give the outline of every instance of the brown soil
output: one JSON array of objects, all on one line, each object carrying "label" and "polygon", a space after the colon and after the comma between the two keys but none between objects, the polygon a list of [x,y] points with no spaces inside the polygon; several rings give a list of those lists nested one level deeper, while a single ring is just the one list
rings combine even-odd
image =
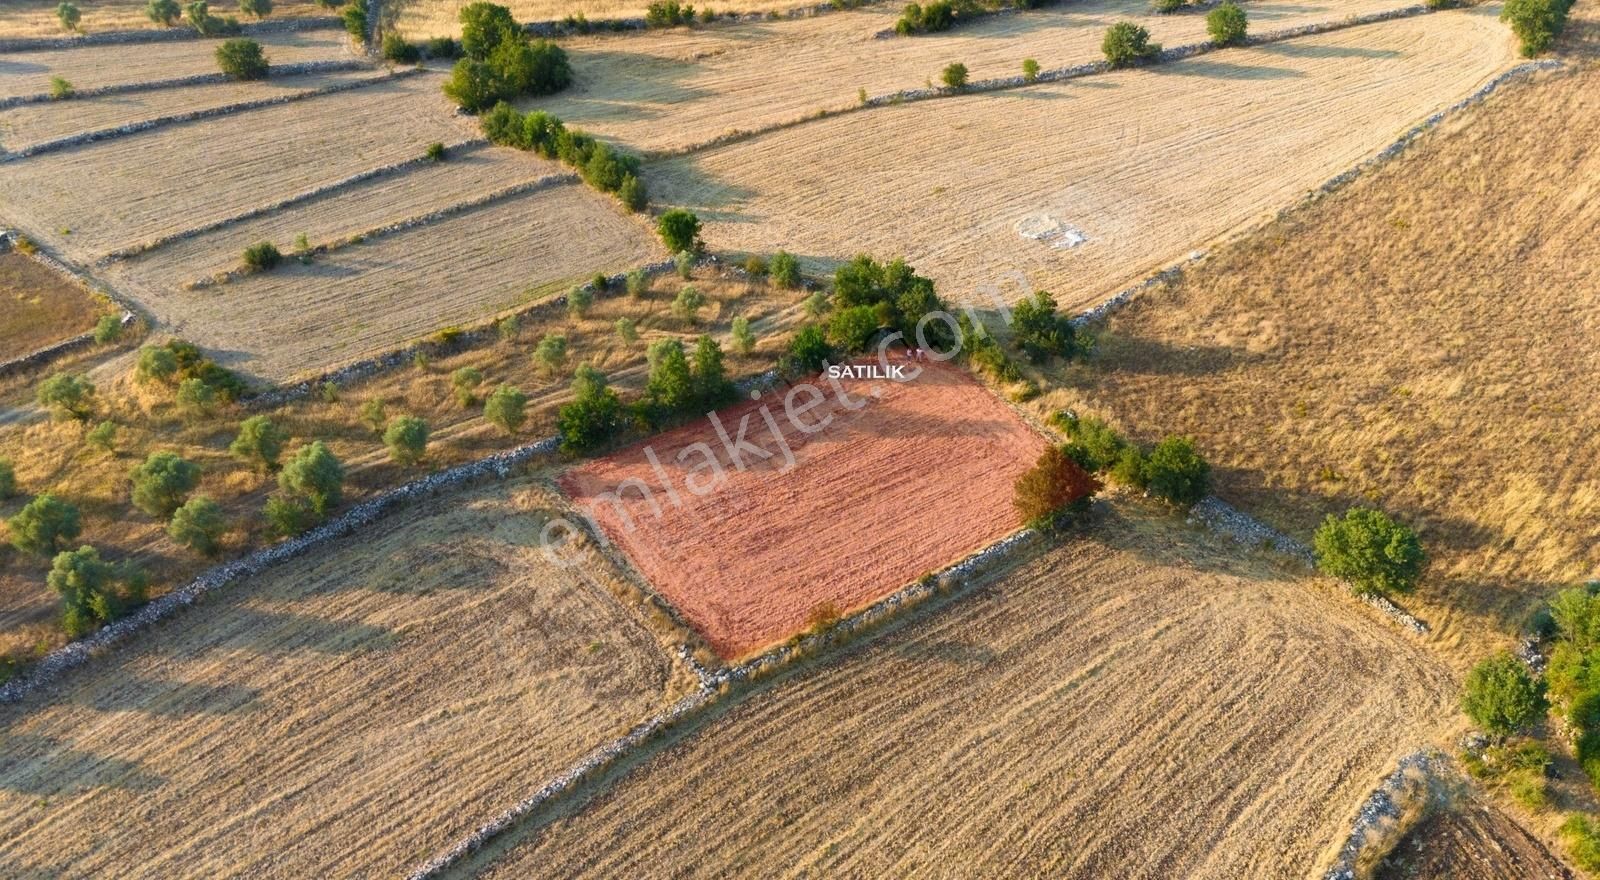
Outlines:
[{"label": "brown soil", "polygon": [[1457,808],[1436,812],[1420,821],[1375,870],[1374,880],[1545,880],[1571,880],[1574,876],[1541,842],[1493,807],[1470,801]]},{"label": "brown soil", "polygon": [[91,329],[98,316],[108,311],[105,305],[91,296],[80,286],[67,281],[61,275],[23,254],[8,252],[0,255],[0,362],[16,358]]}]

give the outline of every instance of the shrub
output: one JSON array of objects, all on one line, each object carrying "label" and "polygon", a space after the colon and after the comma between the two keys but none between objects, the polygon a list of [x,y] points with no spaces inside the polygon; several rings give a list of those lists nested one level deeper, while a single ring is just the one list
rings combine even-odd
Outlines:
[{"label": "shrub", "polygon": [[463,8],[460,15],[463,26],[462,49],[465,57],[458,60],[443,88],[446,95],[468,112],[478,112],[521,95],[549,94],[570,86],[572,73],[565,51],[547,40],[528,42],[507,8],[490,3],[478,2]]},{"label": "shrub", "polygon": [[638,337],[636,326],[632,320],[624,316],[618,318],[614,325],[617,335],[625,342],[631,344],[637,341]]},{"label": "shrub", "polygon": [[162,346],[146,346],[140,350],[136,368],[136,379],[145,382],[155,381],[170,382],[176,377],[179,368],[176,356],[170,348]]},{"label": "shrub", "polygon": [[63,0],[56,7],[57,18],[64,30],[71,31],[76,31],[81,21],[81,12],[78,6],[69,0]]},{"label": "shrub", "polygon": [[408,41],[398,32],[391,31],[383,36],[381,43],[381,54],[388,61],[406,64],[415,63],[421,59],[421,51],[418,46]]},{"label": "shrub", "polygon": [[56,373],[42,382],[36,392],[37,402],[51,412],[53,418],[85,420],[92,414],[95,388],[83,375],[67,373]]},{"label": "shrub", "polygon": [[69,636],[77,638],[91,631],[97,623],[109,622],[121,615],[129,599],[142,600],[142,597],[125,597],[116,589],[117,569],[103,559],[95,548],[85,545],[73,551],[63,551],[54,557],[46,583],[61,596],[63,607],[62,626]]},{"label": "shrub", "polygon": [[650,346],[648,353],[650,369],[644,394],[647,402],[660,414],[677,413],[690,407],[697,401],[694,375],[681,342],[673,337],[657,341]]},{"label": "shrub", "polygon": [[1583,870],[1593,873],[1600,872],[1600,826],[1596,826],[1587,815],[1575,813],[1564,822],[1560,829],[1560,835],[1567,845],[1570,858]]},{"label": "shrub", "polygon": [[1164,13],[1170,13],[1176,11],[1186,4],[1186,0],[1155,0],[1155,8],[1157,12]]},{"label": "shrub", "polygon": [[236,20],[232,18],[223,18],[211,15],[209,11],[209,4],[203,0],[194,0],[184,6],[184,16],[197,33],[206,36],[214,36],[237,32],[239,28]]},{"label": "shrub", "polygon": [[77,538],[81,531],[81,519],[78,509],[73,505],[57,498],[54,494],[47,492],[34,497],[6,523],[12,545],[21,552],[46,557],[51,556],[59,550],[62,543]]},{"label": "shrub", "polygon": [[1247,36],[1248,22],[1246,12],[1232,0],[1227,0],[1212,10],[1207,14],[1207,27],[1208,33],[1214,43],[1219,46],[1241,44]]},{"label": "shrub", "polygon": [[188,417],[197,419],[209,415],[215,408],[218,400],[216,391],[202,380],[198,378],[186,378],[179,383],[175,396],[175,401],[180,411]]},{"label": "shrub", "polygon": [[733,318],[731,323],[730,334],[734,350],[741,355],[748,355],[753,349],[757,341],[747,318],[741,315]]},{"label": "shrub", "polygon": [[267,522],[271,531],[282,536],[293,536],[304,532],[316,524],[320,518],[304,498],[281,493],[276,493],[268,497],[263,509],[263,515]]},{"label": "shrub", "polygon": [[1110,27],[1105,34],[1102,45],[1103,52],[1111,67],[1118,68],[1130,65],[1154,56],[1160,52],[1160,44],[1149,43],[1149,35],[1146,29],[1130,22],[1118,22]]},{"label": "shrub", "polygon": [[272,0],[239,0],[239,7],[241,14],[252,16],[258,20],[269,16],[273,8]]},{"label": "shrub", "polygon": [[825,364],[835,359],[835,353],[820,326],[813,324],[802,327],[792,338],[788,350],[780,360],[779,365],[780,372],[789,377],[795,377],[815,373],[821,370]]},{"label": "shrub", "polygon": [[15,495],[17,486],[13,462],[8,458],[0,457],[0,500],[9,499]]},{"label": "shrub", "polygon": [[1186,507],[1196,503],[1206,495],[1209,489],[1209,465],[1198,453],[1190,438],[1169,436],[1156,445],[1142,460],[1143,484],[1153,494],[1171,503]]},{"label": "shrub", "polygon": [[674,257],[674,266],[677,273],[681,279],[688,280],[692,279],[695,262],[695,255],[687,251],[678,251]]},{"label": "shrub", "polygon": [[103,315],[97,322],[93,332],[93,338],[96,344],[105,345],[114,343],[120,339],[123,325],[119,316],[115,315]]},{"label": "shrub", "polygon": [[673,301],[671,308],[673,314],[680,319],[692,323],[697,322],[699,312],[707,303],[706,297],[695,287],[691,285],[685,285]]},{"label": "shrub", "polygon": [[512,314],[500,319],[495,324],[496,333],[501,342],[513,342],[520,333],[520,321],[517,315]]},{"label": "shrub", "polygon": [[194,496],[174,512],[167,529],[168,536],[178,544],[206,556],[212,556],[218,551],[220,538],[228,528],[221,509],[214,501],[204,496]]},{"label": "shrub", "polygon": [[356,0],[347,5],[341,10],[340,17],[346,31],[356,43],[365,43],[367,35],[367,14],[365,6],[360,0]]},{"label": "shrub", "polygon": [[702,335],[697,339],[692,366],[693,391],[696,407],[709,410],[717,409],[732,400],[736,393],[734,385],[726,376],[723,353],[719,344],[710,335]]},{"label": "shrub", "polygon": [[645,16],[646,26],[653,28],[659,28],[690,24],[696,19],[693,5],[682,5],[676,0],[655,0],[648,5]]},{"label": "shrub", "polygon": [[1032,527],[1048,531],[1057,528],[1086,511],[1094,495],[1102,485],[1074,459],[1063,446],[1051,446],[1044,451],[1034,465],[1016,480],[1014,492],[1014,505],[1022,519]]},{"label": "shrub", "polygon": [[520,390],[510,385],[502,383],[489,394],[484,404],[484,418],[508,434],[515,434],[525,422],[527,395]]},{"label": "shrub", "polygon": [[74,86],[65,78],[53,75],[50,79],[50,96],[52,100],[58,101],[72,99],[76,94]]},{"label": "shrub", "polygon": [[698,254],[702,247],[699,235],[702,224],[695,214],[685,209],[675,208],[664,212],[660,217],[657,224],[657,231],[670,252]]},{"label": "shrub", "polygon": [[744,260],[742,268],[747,275],[756,279],[764,278],[768,272],[768,266],[767,261],[758,255],[752,253]]},{"label": "shrub", "polygon": [[145,9],[147,16],[152,22],[168,27],[174,26],[183,14],[177,0],[148,0]]},{"label": "shrub", "polygon": [[359,414],[360,421],[375,435],[381,434],[388,421],[385,402],[382,398],[371,398],[362,405]]},{"label": "shrub", "polygon": [[838,310],[830,318],[827,328],[827,334],[830,342],[847,353],[855,354],[864,351],[869,344],[872,336],[880,327],[875,307],[868,305],[860,305]]},{"label": "shrub", "polygon": [[625,173],[617,192],[619,200],[630,211],[636,213],[644,210],[648,203],[648,198],[644,183],[632,173]]},{"label": "shrub", "polygon": [[587,287],[575,286],[567,292],[566,304],[569,317],[575,320],[585,316],[593,303],[594,295]]},{"label": "shrub", "polygon": [[429,432],[426,421],[410,415],[403,415],[395,418],[386,429],[383,439],[392,460],[403,466],[409,466],[419,462],[425,453]]},{"label": "shrub", "polygon": [[150,454],[145,461],[130,471],[131,500],[134,505],[149,516],[160,519],[168,519],[200,483],[201,467],[169,451]]},{"label": "shrub", "polygon": [[1549,805],[1549,788],[1545,770],[1519,769],[1507,774],[1506,781],[1508,789],[1514,799],[1531,812],[1540,812]]},{"label": "shrub", "polygon": [[551,333],[544,336],[536,346],[534,356],[535,362],[546,371],[553,372],[560,368],[565,361],[567,346],[567,341],[564,335]]},{"label": "shrub", "polygon": [[1461,703],[1463,710],[1475,723],[1492,735],[1502,737],[1523,731],[1534,724],[1547,710],[1542,685],[1534,680],[1523,663],[1509,652],[1503,651],[1479,662],[1467,675]]},{"label": "shrub", "polygon": [[583,364],[576,371],[572,385],[574,400],[562,406],[558,412],[557,429],[562,451],[572,455],[595,448],[610,439],[621,426],[623,409],[615,390],[608,387],[606,377],[591,365]]},{"label": "shrub", "polygon": [[451,375],[451,383],[454,395],[460,405],[465,409],[477,405],[476,389],[484,382],[484,377],[481,371],[472,366],[464,366],[454,371]]},{"label": "shrub", "polygon": [[270,242],[260,242],[246,248],[243,255],[243,259],[246,266],[251,272],[264,272],[274,268],[280,264],[282,256],[279,250]]},{"label": "shrub", "polygon": [[[1061,426],[1075,448],[1082,451],[1081,463],[1092,472],[1110,471],[1124,458],[1124,453],[1129,447],[1126,441],[1102,419],[1090,418],[1057,419],[1056,423]],[[1142,460],[1136,460],[1142,471]],[[1142,487],[1142,477],[1138,481]]]},{"label": "shrub", "polygon": [[233,79],[243,81],[262,79],[268,75],[269,66],[259,43],[253,40],[236,38],[224,41],[216,50],[216,58],[221,71]]},{"label": "shrub", "polygon": [[1032,83],[1036,81],[1040,71],[1040,65],[1034,58],[1026,58],[1022,63],[1022,71],[1024,82],[1028,83]]},{"label": "shrub", "polygon": [[828,309],[829,304],[827,295],[821,291],[816,291],[807,297],[803,304],[804,311],[807,317],[813,320],[820,318]]},{"label": "shrub", "polygon": [[1553,626],[1562,640],[1581,653],[1587,654],[1600,647],[1600,598],[1591,587],[1577,586],[1560,591],[1550,602],[1550,613]]},{"label": "shrub", "polygon": [[1426,557],[1414,532],[1380,511],[1366,508],[1352,508],[1341,519],[1329,514],[1315,534],[1313,542],[1319,568],[1327,574],[1350,582],[1357,593],[1408,592],[1414,587],[1426,563]]},{"label": "shrub", "polygon": [[800,284],[800,276],[798,262],[795,256],[783,250],[780,250],[772,256],[769,265],[769,271],[772,282],[782,289],[796,289]]},{"label": "shrub", "polygon": [[425,43],[425,53],[429,59],[455,59],[461,54],[461,47],[457,41],[449,37],[432,37]]},{"label": "shrub", "polygon": [[301,447],[280,472],[278,482],[280,489],[287,495],[304,501],[319,518],[341,500],[344,471],[342,465],[320,440]]},{"label": "shrub", "polygon": [[1053,356],[1070,357],[1075,353],[1075,328],[1070,318],[1058,312],[1056,302],[1048,292],[1039,291],[1031,298],[1026,298],[1017,304],[1013,313],[1014,343],[1033,363],[1041,363]]},{"label": "shrub", "polygon": [[627,274],[625,282],[627,293],[634,298],[642,298],[647,295],[650,285],[648,276],[641,270],[636,269]]},{"label": "shrub", "polygon": [[1501,11],[1501,20],[1509,23],[1520,44],[1522,55],[1532,57],[1548,49],[1564,28],[1572,0],[1507,0]]},{"label": "shrub", "polygon": [[461,49],[466,57],[485,61],[503,43],[518,41],[521,31],[508,7],[486,2],[474,2],[462,8],[457,18],[462,26]]},{"label": "shrub", "polygon": [[946,65],[941,74],[941,80],[948,89],[959,90],[965,86],[968,78],[968,69],[964,64],[957,62]]},{"label": "shrub", "polygon": [[906,35],[947,30],[953,25],[955,18],[955,5],[949,0],[935,0],[925,6],[913,2],[904,7],[902,15],[896,22],[895,29],[898,34]]},{"label": "shrub", "polygon": [[245,419],[241,424],[237,435],[229,447],[230,455],[270,471],[277,466],[282,450],[288,439],[288,434],[263,415],[257,415]]}]

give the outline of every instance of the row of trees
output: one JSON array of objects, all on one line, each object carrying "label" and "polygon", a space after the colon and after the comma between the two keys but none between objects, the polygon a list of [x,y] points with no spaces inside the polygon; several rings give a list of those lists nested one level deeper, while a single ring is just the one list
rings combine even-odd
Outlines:
[{"label": "row of trees", "polygon": [[572,72],[565,51],[554,43],[544,40],[528,41],[520,24],[515,21],[507,7],[487,2],[474,2],[460,11],[463,32],[461,43],[462,57],[456,63],[443,87],[444,93],[466,112],[476,113],[520,96],[548,94],[565,89],[572,81]]},{"label": "row of trees", "polygon": [[482,117],[482,128],[486,137],[494,143],[534,151],[547,158],[557,159],[577,170],[589,185],[603,192],[613,193],[631,211],[643,210],[647,202],[647,195],[639,173],[639,159],[619,151],[583,132],[566,128],[560,119],[542,111],[523,114],[502,101]]}]

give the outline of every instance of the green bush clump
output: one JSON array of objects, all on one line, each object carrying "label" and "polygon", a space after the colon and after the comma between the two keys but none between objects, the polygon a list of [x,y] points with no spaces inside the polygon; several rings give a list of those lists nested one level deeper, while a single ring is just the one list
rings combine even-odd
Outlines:
[{"label": "green bush clump", "polygon": [[625,316],[618,318],[614,325],[615,330],[618,336],[625,342],[631,344],[637,341],[638,337],[637,329],[633,320]]},{"label": "green bush clump", "polygon": [[1235,45],[1243,43],[1247,36],[1248,19],[1244,10],[1231,0],[1227,0],[1212,10],[1207,14],[1207,29],[1213,43],[1220,46]]},{"label": "green bush clump", "polygon": [[108,623],[124,614],[128,608],[145,601],[148,583],[142,571],[132,567],[118,567],[102,559],[97,549],[84,545],[73,551],[63,551],[54,557],[46,583],[61,596],[63,604],[62,627],[69,636],[76,638],[88,633],[98,624]]},{"label": "green bush clump", "polygon": [[1380,594],[1409,592],[1415,585],[1426,564],[1426,556],[1416,535],[1409,527],[1395,521],[1382,511],[1366,508],[1352,508],[1341,518],[1329,515],[1315,533],[1313,543],[1318,566],[1324,573],[1350,582],[1355,592]]},{"label": "green bush clump", "polygon": [[662,28],[693,24],[696,18],[694,5],[682,5],[676,0],[655,0],[647,6],[645,19],[648,28]]},{"label": "green bush clump", "polygon": [[1149,42],[1149,32],[1144,28],[1131,22],[1118,22],[1107,30],[1102,43],[1102,49],[1106,59],[1112,68],[1126,67],[1157,55],[1161,49],[1160,45]]},{"label": "green bush clump", "polygon": [[224,41],[217,49],[215,54],[219,67],[223,73],[235,80],[246,81],[265,78],[269,71],[269,64],[259,43],[253,40],[236,38]]},{"label": "green bush clump", "polygon": [[46,557],[56,553],[64,542],[76,539],[81,532],[81,518],[78,509],[73,505],[56,497],[53,493],[46,492],[35,497],[6,522],[11,544],[20,552]]},{"label": "green bush clump", "polygon": [[950,0],[934,0],[926,5],[911,2],[905,7],[895,26],[896,33],[902,35],[943,31],[948,29],[954,24],[956,16],[956,5]]},{"label": "green bush clump", "polygon": [[108,345],[117,342],[121,337],[123,326],[119,315],[103,315],[98,320],[93,332],[93,339],[97,345]]},{"label": "green bush clump", "polygon": [[230,455],[269,471],[277,466],[281,452],[288,439],[287,433],[280,428],[265,415],[257,415],[245,419],[240,425],[238,433],[229,448]]},{"label": "green bush clump", "polygon": [[461,10],[463,57],[457,61],[443,87],[445,95],[467,112],[477,113],[518,96],[550,94],[566,88],[572,81],[572,72],[565,50],[548,40],[527,41],[520,26],[506,7],[486,2],[474,2]]},{"label": "green bush clump", "polygon": [[657,224],[657,231],[669,251],[675,254],[681,253],[698,254],[703,246],[700,237],[701,224],[698,218],[692,211],[676,208],[664,212],[660,217]]},{"label": "green bush clump", "polygon": [[57,18],[63,29],[70,32],[78,30],[81,19],[81,11],[77,5],[69,0],[62,0],[56,7]]},{"label": "green bush clump", "polygon": [[827,339],[822,327],[813,324],[802,327],[792,338],[789,347],[779,360],[779,371],[788,378],[795,378],[816,373],[822,369],[825,364],[836,360],[836,352]]},{"label": "green bush clump", "polygon": [[945,312],[945,305],[936,294],[931,280],[919,275],[902,259],[880,264],[867,255],[859,255],[835,271],[833,300],[838,309],[849,309],[861,306],[871,307],[879,325],[899,332],[905,342],[942,351],[951,349],[956,343],[955,332],[947,321],[934,318],[924,321],[926,315]]},{"label": "green bush clump", "polygon": [[398,32],[392,31],[384,35],[381,44],[381,55],[390,62],[410,64],[421,60],[422,50],[415,44],[408,41]]},{"label": "green bush clump", "polygon": [[686,322],[693,323],[697,322],[700,310],[707,304],[707,299],[704,294],[692,285],[685,285],[673,301],[671,309],[674,316]]},{"label": "green bush clump", "polygon": [[1209,465],[1198,453],[1192,440],[1186,437],[1168,436],[1143,456],[1141,477],[1144,487],[1151,493],[1173,504],[1187,507],[1201,500],[1209,492]]},{"label": "green bush clump", "polygon": [[452,372],[450,379],[453,393],[459,405],[466,409],[478,405],[477,390],[484,381],[484,377],[481,371],[471,366],[464,366]]},{"label": "green bush clump", "polygon": [[13,460],[6,457],[0,457],[0,500],[9,499],[16,494],[17,485]]},{"label": "green bush clump", "polygon": [[355,42],[359,44],[365,43],[367,38],[367,13],[365,5],[361,0],[353,0],[341,9],[340,18],[346,31]]},{"label": "green bush clump", "polygon": [[1503,737],[1524,731],[1542,718],[1547,708],[1543,683],[1535,680],[1523,663],[1508,651],[1503,651],[1479,662],[1467,675],[1461,702],[1463,710],[1476,724],[1492,735]]},{"label": "green bush clump", "polygon": [[782,289],[794,289],[800,286],[801,279],[798,262],[795,256],[783,250],[779,250],[772,257],[768,265],[768,269],[772,282]]},{"label": "green bush clump", "polygon": [[423,419],[409,415],[401,415],[391,421],[384,434],[383,439],[392,460],[403,466],[411,466],[420,461],[425,453],[429,435],[428,425]]},{"label": "green bush clump", "polygon": [[941,71],[941,80],[948,89],[959,90],[965,87],[968,77],[968,69],[964,64],[956,62],[948,65]]},{"label": "green bush clump", "polygon": [[279,491],[269,498],[264,512],[271,526],[280,534],[293,535],[304,531],[323,519],[341,501],[344,472],[342,464],[320,440],[298,449],[280,472],[278,478]]},{"label": "green bush clump", "polygon": [[201,467],[170,451],[151,453],[144,462],[132,469],[129,477],[131,485],[131,500],[135,507],[156,519],[167,519],[181,506],[200,482]]},{"label": "green bush clump", "polygon": [[1026,58],[1022,63],[1022,72],[1024,81],[1031,84],[1037,80],[1040,70],[1040,65],[1034,58]]},{"label": "green bush clump", "polygon": [[484,406],[484,418],[507,434],[515,434],[526,420],[527,395],[516,387],[503,383],[495,388],[486,398]]},{"label": "green bush clump", "polygon": [[272,0],[239,0],[239,8],[241,13],[255,18],[259,20],[269,16],[273,9]]},{"label": "green bush clump", "polygon": [[220,539],[227,529],[227,524],[219,505],[206,496],[195,496],[186,502],[174,512],[167,528],[168,536],[177,543],[204,556],[214,556],[220,548]]},{"label": "green bush clump", "polygon": [[209,4],[204,0],[193,0],[184,6],[184,17],[195,31],[203,36],[218,36],[237,33],[240,29],[237,20],[231,17],[220,17],[212,15],[209,11]]},{"label": "green bush clump", "polygon": [[552,333],[544,336],[536,345],[534,356],[535,361],[540,367],[549,372],[553,372],[560,368],[565,361],[567,346],[567,341],[565,335]]},{"label": "green bush clump", "polygon": [[176,0],[148,0],[145,9],[147,17],[153,22],[166,27],[175,26],[182,15],[182,9]]},{"label": "green bush clump", "polygon": [[583,318],[592,306],[594,299],[594,294],[588,287],[574,286],[568,292],[566,296],[566,304],[569,317],[575,320]]},{"label": "green bush clump", "polygon": [[1071,319],[1058,311],[1057,303],[1049,293],[1040,290],[1032,297],[1023,299],[1013,310],[1013,342],[1033,363],[1041,363],[1052,357],[1071,358],[1076,352],[1076,331]]},{"label": "green bush clump", "polygon": [[71,82],[60,76],[51,76],[50,81],[50,96],[52,100],[57,101],[68,100],[76,96],[75,88]]},{"label": "green bush clump", "polygon": [[624,408],[615,390],[609,387],[605,375],[590,365],[582,363],[575,373],[572,385],[574,399],[558,410],[557,427],[561,450],[568,454],[577,454],[597,448],[611,439],[623,425]]},{"label": "green bush clump", "polygon": [[94,412],[95,388],[84,375],[64,372],[54,374],[41,383],[36,390],[36,402],[50,411],[52,417],[59,420],[72,419],[80,421],[86,420]]},{"label": "green bush clump", "polygon": [[174,397],[178,410],[187,418],[199,420],[213,413],[218,403],[218,396],[216,390],[199,378],[186,378],[179,382]]},{"label": "green bush clump", "polygon": [[243,260],[246,267],[253,272],[262,272],[270,270],[278,266],[282,259],[282,254],[272,243],[263,241],[246,248],[243,254]]},{"label": "green bush clump", "polygon": [[755,346],[757,339],[750,326],[749,320],[744,316],[740,315],[732,319],[730,330],[730,337],[735,351],[741,355],[749,355]]},{"label": "green bush clump", "polygon": [[557,159],[577,170],[585,181],[601,191],[613,193],[633,211],[643,207],[644,189],[638,178],[640,165],[638,157],[622,153],[580,131],[567,129],[559,118],[542,111],[521,114],[502,100],[481,118],[481,127],[486,137],[494,143],[534,151],[547,158]]}]

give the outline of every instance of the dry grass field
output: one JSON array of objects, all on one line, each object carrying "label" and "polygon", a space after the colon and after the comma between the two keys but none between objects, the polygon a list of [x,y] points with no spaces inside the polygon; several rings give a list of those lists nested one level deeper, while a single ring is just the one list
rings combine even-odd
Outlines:
[{"label": "dry grass field", "polygon": [[[0,38],[23,37],[57,38],[68,35],[59,22],[56,12],[57,3],[46,0],[4,0],[0,5]],[[80,30],[86,33],[99,33],[111,31],[156,29],[161,26],[153,24],[145,12],[145,3],[138,0],[75,0],[81,11]],[[272,19],[308,17],[328,17],[330,13],[314,3],[287,0],[273,3]],[[212,3],[212,13],[238,16],[237,6],[225,3]]]},{"label": "dry grass field", "polygon": [[1575,876],[1538,840],[1494,807],[1472,800],[1453,808],[1432,813],[1416,825],[1374,872],[1374,880],[1540,880],[1571,880]]},{"label": "dry grass field", "polygon": [[1359,503],[1376,504],[1415,524],[1435,561],[1413,603],[1448,643],[1493,637],[1497,629],[1518,626],[1532,604],[1600,568],[1600,403],[1590,386],[1599,369],[1600,251],[1592,231],[1600,221],[1600,158],[1590,147],[1600,135],[1600,71],[1591,66],[1507,89],[1354,186],[1215,255],[1173,287],[1139,300],[1108,322],[1093,369],[1045,403],[1104,412],[1145,438],[1172,431],[1192,434],[1216,467],[1218,494],[1305,538],[1325,513]]},{"label": "dry grass field", "polygon": [[[1281,206],[1388,143],[1408,124],[1464,95],[1513,60],[1511,40],[1490,6],[1362,27],[1299,40],[1067,83],[910,104],[837,117],[655,165],[646,170],[653,198],[694,209],[707,221],[706,238],[731,249],[765,251],[784,246],[817,262],[844,259],[857,252],[902,253],[957,301],[989,302],[978,293],[993,286],[1010,299],[1036,287],[1053,290],[1065,307],[1089,304],[1153,268]],[[1041,222],[1066,224],[1086,234],[1087,242],[1067,250],[1020,234]],[[847,173],[853,185],[835,185]]]},{"label": "dry grass field", "polygon": [[1438,735],[1455,711],[1452,681],[1421,646],[1319,587],[1186,528],[1176,518],[1116,503],[1100,524],[968,595],[858,649],[767,685],[653,758],[581,809],[517,830],[460,873],[487,869],[483,876],[1037,876],[1234,878],[1307,876],[1327,858],[1374,779],[1406,751]]},{"label": "dry grass field", "polygon": [[71,674],[57,693],[0,710],[0,857],[12,877],[391,876],[472,828],[484,812],[503,806],[675,697],[693,682],[636,614],[609,592],[620,576],[594,555],[578,574],[550,566],[537,544],[546,511],[537,484],[519,480],[404,510],[334,547],[230,587],[128,647]]},{"label": "dry grass field", "polygon": [[[83,47],[11,54],[0,60],[0,98],[49,93],[51,76],[62,76],[80,90],[134,82],[150,82],[218,71],[215,52],[220,42],[214,40],[183,40],[170,42]],[[263,34],[255,37],[271,63],[284,64],[349,58],[348,41],[342,28],[324,30]]]},{"label": "dry grass field", "polygon": [[89,330],[100,315],[108,311],[105,305],[89,295],[82,287],[68,282],[55,272],[19,252],[0,253],[0,362],[25,355],[46,346]]},{"label": "dry grass field", "polygon": [[[394,23],[410,39],[423,39],[435,36],[460,36],[459,11],[472,0],[394,0],[384,4],[385,19]],[[591,19],[643,17],[650,0],[507,0],[503,5],[508,7],[519,22],[559,20],[571,15],[581,14]],[[756,0],[727,0],[713,7],[720,12],[784,11],[794,6],[810,5],[797,0],[771,0],[767,3]]]},{"label": "dry grass field", "polygon": [[[1011,486],[1045,448],[1047,442],[959,367],[927,364],[909,381],[840,380],[836,388],[820,378],[809,395],[792,392],[799,423],[786,416],[786,396],[775,394],[724,409],[717,415],[729,436],[745,436],[771,458],[752,452],[735,459],[710,422],[703,418],[610,456],[583,464],[561,478],[562,487],[716,651],[727,659],[749,654],[806,628],[809,615],[824,604],[843,614],[867,605],[922,575],[945,566],[1021,527],[1011,503]],[[646,451],[662,465],[658,473]]]},{"label": "dry grass field", "polygon": [[[575,86],[555,96],[524,101],[638,151],[675,150],[702,143],[731,130],[751,130],[808,117],[820,109],[835,111],[857,106],[859,88],[875,95],[922,87],[953,60],[967,64],[972,80],[1019,75],[1023,58],[1033,57],[1047,70],[1102,59],[1101,42],[1108,25],[1128,19],[1148,28],[1153,39],[1171,46],[1206,40],[1204,15],[1154,15],[1147,0],[1075,0],[1020,15],[999,16],[941,34],[878,41],[872,34],[893,25],[900,13],[898,4],[806,19],[563,40],[570,49],[576,77]],[[1251,28],[1261,32],[1391,8],[1397,0],[1314,0],[1259,0],[1250,4]],[[1083,120],[1073,112],[1074,132]]]}]

